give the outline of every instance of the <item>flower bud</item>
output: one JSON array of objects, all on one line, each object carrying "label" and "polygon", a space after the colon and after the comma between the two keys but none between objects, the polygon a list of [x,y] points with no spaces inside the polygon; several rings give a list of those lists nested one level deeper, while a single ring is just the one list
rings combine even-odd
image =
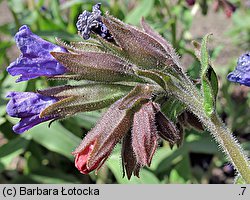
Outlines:
[{"label": "flower bud", "polygon": [[174,124],[174,123],[167,118],[161,111],[158,111],[156,114],[156,123],[158,131],[158,133],[162,139],[163,139],[169,142],[169,145],[172,147],[179,142],[180,138],[180,133],[178,129]]},{"label": "flower bud", "polygon": [[148,69],[160,68],[160,69],[164,68],[171,58],[162,45],[154,38],[148,34],[130,25],[126,24],[119,20],[111,16],[107,15],[102,18],[103,23],[105,24],[112,35],[116,43],[121,47],[124,52],[124,56],[130,61],[140,67]]},{"label": "flower bud", "polygon": [[87,173],[97,168],[97,169],[101,167],[103,163],[107,158],[110,154],[115,146],[122,138],[122,137],[126,135],[129,130],[131,125],[132,113],[126,110],[120,110],[119,108],[121,100],[117,100],[114,104],[113,103],[107,111],[102,117],[96,125],[85,137],[80,145],[76,149],[73,153],[76,157],[75,162],[76,167],[83,173]]},{"label": "flower bud", "polygon": [[153,104],[153,102],[149,102],[147,103],[142,105],[139,111],[135,112],[133,121],[132,134],[132,145],[137,161],[140,165],[141,166],[146,166],[144,165],[150,166],[151,161],[156,149],[158,145],[158,141],[157,128],[155,122],[155,112]]},{"label": "flower bud", "polygon": [[125,171],[126,173],[127,177],[129,180],[134,172],[135,177],[136,176],[139,177],[140,166],[139,165],[135,156],[132,145],[132,140],[131,131],[129,131],[129,133],[124,136],[122,144],[122,149],[121,153],[122,157],[123,175],[123,178],[125,175]]},{"label": "flower bud", "polygon": [[187,111],[185,111],[179,116],[178,117],[179,122],[187,128],[191,127],[190,126],[194,128],[198,131],[204,131],[203,125],[202,124],[196,116],[192,113],[186,110]]},{"label": "flower bud", "polygon": [[101,20],[101,10],[100,12],[101,3],[98,3],[92,7],[92,13],[85,10],[80,16],[79,14],[78,20],[76,25],[80,35],[86,40],[90,38],[90,34],[91,32],[95,33],[99,35],[103,38],[110,41],[113,41],[112,35],[110,34],[108,29],[107,28],[103,23]]}]

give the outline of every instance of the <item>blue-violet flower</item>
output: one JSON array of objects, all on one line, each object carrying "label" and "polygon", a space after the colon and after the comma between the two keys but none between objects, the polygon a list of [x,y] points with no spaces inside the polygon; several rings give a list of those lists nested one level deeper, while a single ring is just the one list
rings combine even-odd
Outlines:
[{"label": "blue-violet flower", "polygon": [[17,124],[13,127],[13,131],[16,133],[20,134],[38,124],[55,118],[55,116],[40,118],[39,116],[40,114],[45,108],[54,103],[57,102],[57,99],[53,97],[45,96],[42,95],[37,93],[29,92],[9,92],[7,95],[8,98],[11,98],[7,105],[6,112],[7,110],[8,115],[12,116],[13,117],[21,118],[21,119],[18,124]]},{"label": "blue-violet flower", "polygon": [[243,54],[238,60],[236,68],[233,72],[229,73],[227,77],[229,81],[235,82],[248,86],[250,86],[250,52]]},{"label": "blue-violet flower", "polygon": [[66,52],[66,49],[56,45],[44,40],[36,35],[32,33],[28,26],[23,25],[15,35],[15,40],[17,45],[21,52],[20,57],[15,61],[11,63],[7,69],[8,73],[12,75],[12,76],[21,75],[15,82],[25,81],[36,78],[40,76],[46,76],[50,77],[51,76],[64,74],[66,72],[66,68],[54,59],[50,52]]},{"label": "blue-violet flower", "polygon": [[98,3],[92,7],[92,12],[86,11],[86,10],[80,15],[79,15],[77,23],[76,22],[77,29],[82,37],[86,40],[90,38],[90,34],[91,32],[95,33],[99,35],[103,38],[109,41],[113,41],[113,38],[105,24],[102,22],[101,17],[101,10],[100,12],[101,3]]}]

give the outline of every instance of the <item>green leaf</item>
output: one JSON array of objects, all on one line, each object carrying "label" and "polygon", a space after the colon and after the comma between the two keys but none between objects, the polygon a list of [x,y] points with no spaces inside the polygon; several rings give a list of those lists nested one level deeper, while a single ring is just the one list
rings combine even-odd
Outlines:
[{"label": "green leaf", "polygon": [[[209,137],[204,137],[198,138],[189,142],[185,142],[180,148],[171,150],[169,147],[165,146],[159,149],[153,159],[152,162],[150,169],[156,172],[158,176],[160,174],[165,174],[170,170],[172,166],[186,165],[186,169],[182,169],[185,170],[191,170],[189,169],[188,168],[188,161],[186,160],[184,163],[183,159],[184,159],[188,159],[184,156],[191,152],[196,153],[212,154],[216,154],[218,153],[218,149],[215,143],[212,142],[210,137],[208,136]],[[184,174],[184,172],[181,172],[179,168],[177,167],[179,171],[178,173]],[[187,181],[187,176],[186,179]]]},{"label": "green leaf", "polygon": [[187,149],[191,152],[195,153],[212,154],[217,154],[218,152],[218,148],[216,144],[212,141],[210,136],[205,136],[207,137],[202,137],[197,140],[197,139],[193,141],[187,142],[184,144]]},{"label": "green leaf", "polygon": [[25,91],[25,90],[27,86],[27,82],[23,82],[15,83],[16,77],[13,77],[9,75],[5,76],[7,77],[3,77],[4,79],[2,81],[0,89],[0,116],[3,116],[5,114],[6,110],[5,108],[8,100],[6,98],[7,93],[13,91],[21,91],[19,92]]},{"label": "green leaf", "polygon": [[96,124],[97,120],[101,117],[101,113],[96,111],[92,111],[94,112],[90,112],[80,113],[76,115],[78,116],[73,117],[75,121],[78,125],[79,126],[81,126],[88,130],[89,130]]},{"label": "green leaf", "polygon": [[218,91],[218,82],[216,74],[213,68],[212,68],[210,59],[209,54],[207,49],[207,45],[208,37],[212,34],[208,34],[203,38],[201,46],[199,43],[194,41],[193,44],[195,48],[196,57],[197,56],[201,63],[201,80],[203,96],[204,99],[203,104],[204,109],[207,115],[207,116],[211,116],[215,111],[216,103],[216,99]]},{"label": "green leaf", "polygon": [[53,17],[53,21],[57,22],[55,23],[62,25],[60,24],[64,24],[64,23],[61,12],[60,11],[60,2],[58,1],[51,1],[51,4],[50,5]]},{"label": "green leaf", "polygon": [[170,149],[168,145],[164,145],[164,146],[157,149],[157,151],[153,157],[150,168],[151,169],[149,170],[156,171],[157,174],[158,172],[158,168],[161,162],[176,151],[176,147],[173,147],[173,149]]},{"label": "green leaf", "polygon": [[20,83],[15,83],[15,80],[18,78],[8,75],[3,81],[1,87],[0,94],[0,98],[5,99],[6,99],[5,97],[8,92],[12,91],[16,91],[21,92],[25,91],[25,90],[27,86],[27,81],[19,82]]},{"label": "green leaf", "polygon": [[139,24],[141,18],[143,17],[147,17],[150,13],[154,5],[154,0],[143,0],[139,5],[126,15],[126,17],[125,22],[128,23],[136,25]]},{"label": "green leaf", "polygon": [[209,35],[207,35],[203,38],[201,46],[201,80],[203,95],[204,100],[203,102],[203,106],[207,115],[210,116],[211,116],[214,111],[214,104],[213,91],[208,78],[207,76],[207,72],[209,67],[209,56],[207,48],[207,42]]},{"label": "green leaf", "polygon": [[214,99],[215,102],[216,100],[216,99],[218,92],[218,81],[217,76],[214,70],[211,66],[211,64],[206,74],[206,76],[209,81],[210,85],[211,85]]},{"label": "green leaf", "polygon": [[48,123],[43,123],[30,129],[26,134],[27,134],[31,135],[32,139],[49,150],[60,154],[63,155],[71,160],[74,158],[71,153],[80,143],[81,139],[77,137],[72,133],[68,131],[64,128],[58,123],[53,123],[49,129],[48,127]]},{"label": "green leaf", "polygon": [[209,67],[210,58],[209,55],[207,48],[208,37],[212,34],[207,34],[207,36],[206,34],[202,40],[201,49],[201,71],[202,69],[201,74],[203,75],[205,74]]},{"label": "green leaf", "polygon": [[210,116],[214,113],[214,100],[212,95],[212,91],[208,80],[204,78],[202,78],[202,83],[203,95],[204,99],[203,104],[204,109],[207,115]]},{"label": "green leaf", "polygon": [[18,137],[14,139],[9,141],[9,142],[5,144],[0,147],[0,165],[7,167],[13,159],[14,158],[19,155],[23,153],[25,149],[28,145],[29,144],[29,140],[22,137]]},{"label": "green leaf", "polygon": [[[83,4],[83,0],[69,0],[64,2],[60,5],[60,9],[63,10],[70,8],[75,5],[76,5],[80,4],[79,5]],[[100,2],[99,0],[98,2]]]},{"label": "green leaf", "polygon": [[24,183],[26,180],[28,184],[29,183],[34,183],[51,184],[55,184],[72,183],[77,184],[81,183],[77,180],[77,178],[72,175],[68,174],[67,174],[59,169],[55,169],[55,170],[48,168],[44,167],[40,167],[39,171],[33,172],[33,173],[28,175],[20,176],[14,179],[12,183],[18,184]]},{"label": "green leaf", "polygon": [[25,11],[25,5],[22,0],[8,0],[10,1],[6,1],[8,2],[8,7],[12,10],[10,11],[17,13],[21,13],[24,9]]},{"label": "green leaf", "polygon": [[169,178],[169,183],[171,183],[178,184],[176,183],[181,184],[186,183],[185,179],[182,177],[176,169],[175,169],[171,170],[171,172]]},{"label": "green leaf", "polygon": [[186,153],[183,158],[181,162],[177,165],[175,169],[178,173],[181,178],[180,178],[178,182],[181,183],[186,183],[190,181],[191,177],[191,165],[189,155],[190,154]]},{"label": "green leaf", "polygon": [[107,162],[106,162],[109,169],[111,170],[115,177],[118,183],[123,184],[159,184],[160,182],[156,176],[151,172],[145,169],[146,168],[141,169],[140,174],[140,178],[138,178],[134,176],[133,175],[129,181],[127,178],[127,177],[122,178],[123,173],[122,172],[121,162],[120,155],[120,151],[115,151],[118,153],[113,153],[112,155]]},{"label": "green leaf", "polygon": [[159,174],[166,174],[166,173],[170,168],[171,170],[171,166],[174,166],[180,162],[183,158],[183,154],[187,151],[186,147],[182,146],[181,148],[175,150],[174,149],[170,155],[167,151],[164,158],[164,156],[163,156],[158,164],[156,173]]},{"label": "green leaf", "polygon": [[179,101],[174,98],[170,97],[163,103],[162,107],[161,105],[161,110],[171,121],[175,121],[178,116],[185,110],[185,107],[182,102]]},{"label": "green leaf", "polygon": [[6,119],[4,117],[0,117],[0,125],[6,122]]}]

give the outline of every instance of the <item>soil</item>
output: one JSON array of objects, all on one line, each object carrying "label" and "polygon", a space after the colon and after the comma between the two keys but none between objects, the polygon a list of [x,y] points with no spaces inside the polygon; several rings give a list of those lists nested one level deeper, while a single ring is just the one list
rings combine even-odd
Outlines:
[{"label": "soil", "polygon": [[[205,34],[209,33],[213,34],[210,40],[209,39],[209,43],[208,47],[211,49],[215,48],[214,47],[222,45],[224,47],[218,57],[213,63],[214,63],[214,67],[219,67],[224,66],[225,68],[227,64],[230,63],[232,58],[234,58],[234,59],[238,57],[243,53],[241,49],[237,48],[233,45],[232,41],[229,35],[225,34],[233,27],[233,23],[232,18],[227,18],[224,12],[222,11],[218,12],[214,12],[214,10],[210,7],[206,16],[202,15],[200,11],[197,12],[194,18],[191,29],[190,30],[192,37],[193,38],[202,38]],[[182,62],[190,62],[188,58],[184,58],[186,59]]]}]

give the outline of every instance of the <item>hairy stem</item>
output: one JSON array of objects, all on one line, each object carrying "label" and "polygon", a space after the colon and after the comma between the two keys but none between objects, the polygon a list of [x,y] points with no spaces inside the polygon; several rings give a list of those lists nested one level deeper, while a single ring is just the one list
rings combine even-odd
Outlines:
[{"label": "hairy stem", "polygon": [[[232,163],[240,175],[245,181],[248,185],[250,182],[250,164],[248,159],[242,148],[237,140],[223,123],[216,113],[212,114],[209,118],[205,113],[203,107],[203,101],[193,93],[193,94],[188,93],[184,91],[181,91],[181,88],[177,87],[173,84],[170,84],[168,88],[170,89],[172,94],[187,106],[187,108],[195,114],[201,121],[204,125],[210,132],[213,137],[219,145],[219,146],[226,155],[227,157]],[[188,87],[193,87],[193,91],[196,90],[195,85],[191,85]]]},{"label": "hairy stem", "polygon": [[248,160],[246,155],[236,139],[231,133],[227,127],[223,124],[221,120],[218,116],[219,115],[215,114],[211,116],[211,121],[203,122],[211,132],[211,133],[229,159],[235,167],[241,176],[246,182],[248,185],[250,182],[250,164]]}]

